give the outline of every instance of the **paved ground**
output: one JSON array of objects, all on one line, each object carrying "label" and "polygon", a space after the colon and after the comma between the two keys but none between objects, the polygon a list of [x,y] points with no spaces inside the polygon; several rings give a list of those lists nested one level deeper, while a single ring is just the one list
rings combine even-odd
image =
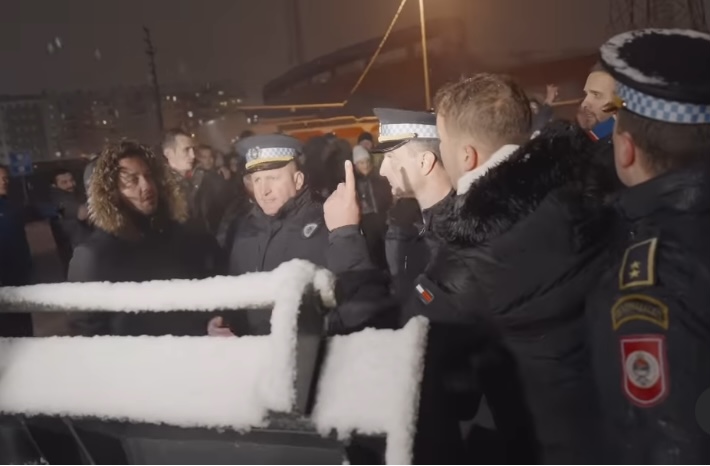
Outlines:
[{"label": "paved ground", "polygon": [[[27,225],[26,231],[33,258],[34,275],[33,279],[34,283],[58,283],[64,281],[61,263],[56,253],[55,245],[48,222],[35,222]],[[67,333],[66,320],[66,314],[48,313],[34,313],[33,318],[36,336],[63,335]]]}]

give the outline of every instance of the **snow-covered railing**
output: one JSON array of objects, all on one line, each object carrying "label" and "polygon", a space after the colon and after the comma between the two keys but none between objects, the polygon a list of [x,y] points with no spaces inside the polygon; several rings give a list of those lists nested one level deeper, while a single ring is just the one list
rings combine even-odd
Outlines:
[{"label": "snow-covered railing", "polygon": [[[333,275],[304,261],[291,261],[271,272],[202,280],[112,284],[100,283],[62,284],[0,289],[0,312],[164,312],[182,310],[213,312],[240,309],[272,309],[270,335],[227,338],[161,336],[157,337],[65,337],[0,339],[0,412],[11,414],[88,418],[244,431],[268,425],[270,413],[307,413],[312,375],[317,374],[315,350],[322,345],[321,320],[304,316],[303,308],[335,307]],[[347,336],[333,337],[328,343],[317,386],[311,420],[324,436],[335,430],[341,439],[354,433],[387,436],[387,463],[411,463],[427,327],[425,319],[414,319],[403,330],[367,330]],[[300,359],[304,350],[313,353]]]}]

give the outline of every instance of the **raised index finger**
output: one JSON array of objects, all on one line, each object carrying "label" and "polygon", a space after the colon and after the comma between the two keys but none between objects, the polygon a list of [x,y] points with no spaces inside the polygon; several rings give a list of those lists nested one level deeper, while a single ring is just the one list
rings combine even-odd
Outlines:
[{"label": "raised index finger", "polygon": [[347,192],[355,194],[356,192],[356,185],[354,171],[352,162],[350,160],[346,160],[344,168],[345,168],[345,188]]}]

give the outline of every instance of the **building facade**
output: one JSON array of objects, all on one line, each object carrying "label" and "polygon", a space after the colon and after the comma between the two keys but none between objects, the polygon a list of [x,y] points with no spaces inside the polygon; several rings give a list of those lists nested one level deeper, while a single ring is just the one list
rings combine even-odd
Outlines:
[{"label": "building facade", "polygon": [[47,160],[57,151],[50,131],[52,110],[50,104],[45,95],[22,95],[18,96],[0,96],[0,163],[9,164],[10,154],[17,153],[32,157],[33,161]]}]

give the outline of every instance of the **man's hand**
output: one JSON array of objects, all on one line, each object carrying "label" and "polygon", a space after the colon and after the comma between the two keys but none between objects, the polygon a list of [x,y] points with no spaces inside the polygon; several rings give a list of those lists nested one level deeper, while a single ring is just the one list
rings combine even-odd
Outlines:
[{"label": "man's hand", "polygon": [[88,209],[85,203],[78,207],[77,216],[78,220],[83,221],[87,220],[88,216],[89,216]]},{"label": "man's hand", "polygon": [[324,216],[326,225],[329,231],[332,231],[343,226],[359,225],[361,213],[356,190],[356,184],[352,161],[345,161],[345,183],[340,183],[337,188],[326,201],[324,205]]},{"label": "man's hand", "polygon": [[233,337],[235,336],[229,328],[224,326],[223,318],[220,316],[216,316],[209,321],[207,328],[207,333],[209,336],[222,337]]},{"label": "man's hand", "polygon": [[548,86],[547,84],[546,97],[544,103],[548,105],[552,105],[556,100],[558,96],[559,92],[559,88],[558,86],[553,84],[549,84]]}]

